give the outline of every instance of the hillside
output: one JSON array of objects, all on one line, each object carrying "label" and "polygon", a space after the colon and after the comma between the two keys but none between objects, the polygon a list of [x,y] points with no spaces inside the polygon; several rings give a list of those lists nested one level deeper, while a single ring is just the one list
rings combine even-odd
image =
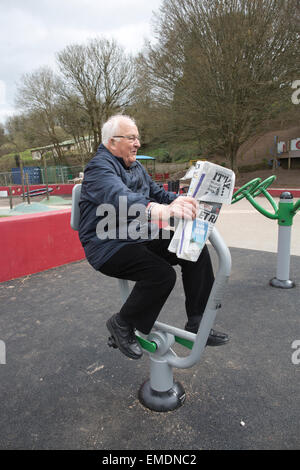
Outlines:
[{"label": "hillside", "polygon": [[[255,178],[261,178],[262,181],[269,177],[275,174],[276,178],[270,187],[288,189],[300,189],[300,169],[290,169],[290,170],[279,168],[274,171],[271,169],[263,169],[242,173],[238,173],[236,176],[236,186],[241,186]],[[185,175],[186,170],[181,170],[177,172],[170,175],[171,179],[174,180],[179,179]]]},{"label": "hillside", "polygon": [[270,170],[258,170],[251,172],[245,173],[241,173],[236,177],[237,186],[241,186],[251,180],[255,178],[260,177],[263,181],[270,176],[276,175],[276,179],[271,186],[276,188],[293,189],[300,189],[300,169],[292,169],[288,170],[279,168],[274,171]]}]

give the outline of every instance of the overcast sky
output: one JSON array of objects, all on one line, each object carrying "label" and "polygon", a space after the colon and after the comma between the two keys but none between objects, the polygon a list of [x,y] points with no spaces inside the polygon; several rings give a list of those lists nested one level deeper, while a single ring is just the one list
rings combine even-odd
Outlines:
[{"label": "overcast sky", "polygon": [[113,38],[129,52],[134,53],[141,49],[145,38],[151,38],[152,34],[151,21],[153,17],[153,11],[157,11],[163,0],[0,0],[0,122],[4,124],[5,118],[15,112],[14,101],[17,85],[24,73],[31,72],[44,65],[55,67],[55,55],[67,45],[74,43],[84,43],[87,39],[97,36],[104,36],[109,39]]}]

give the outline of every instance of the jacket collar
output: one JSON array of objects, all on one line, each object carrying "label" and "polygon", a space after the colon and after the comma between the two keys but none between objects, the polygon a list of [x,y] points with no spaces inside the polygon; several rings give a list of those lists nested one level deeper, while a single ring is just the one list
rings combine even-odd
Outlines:
[{"label": "jacket collar", "polygon": [[101,143],[97,151],[104,150],[108,153],[107,154],[113,158],[118,160],[123,167],[127,170],[136,166],[137,164],[137,162],[136,161],[131,164],[130,167],[128,167],[126,166],[124,161],[122,157],[119,157],[114,155]]}]

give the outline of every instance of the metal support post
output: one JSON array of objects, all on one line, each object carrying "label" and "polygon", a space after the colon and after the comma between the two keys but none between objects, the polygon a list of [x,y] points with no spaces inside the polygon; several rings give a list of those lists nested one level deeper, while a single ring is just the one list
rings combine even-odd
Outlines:
[{"label": "metal support post", "polygon": [[293,210],[294,207],[293,202],[293,195],[289,192],[285,191],[280,196],[280,200],[278,210],[278,240],[277,263],[276,276],[270,280],[270,285],[274,287],[289,289],[294,287],[295,283],[289,279],[290,271],[290,257],[291,235],[291,231],[294,213]]}]

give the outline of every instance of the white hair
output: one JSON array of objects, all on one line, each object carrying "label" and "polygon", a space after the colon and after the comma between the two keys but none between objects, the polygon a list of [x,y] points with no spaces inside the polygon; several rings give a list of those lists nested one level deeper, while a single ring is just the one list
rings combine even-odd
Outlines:
[{"label": "white hair", "polygon": [[102,134],[102,141],[104,145],[107,145],[109,141],[114,135],[118,135],[121,122],[123,121],[127,121],[131,124],[136,125],[136,123],[133,118],[129,116],[120,114],[118,114],[111,117],[103,124],[101,132]]}]

